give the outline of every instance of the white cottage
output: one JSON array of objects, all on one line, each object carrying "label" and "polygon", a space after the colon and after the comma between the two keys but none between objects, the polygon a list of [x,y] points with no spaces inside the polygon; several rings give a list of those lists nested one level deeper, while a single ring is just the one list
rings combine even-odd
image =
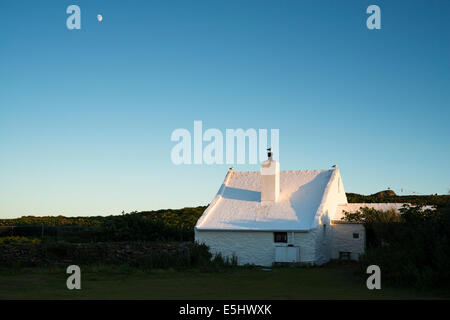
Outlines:
[{"label": "white cottage", "polygon": [[310,170],[280,171],[279,163],[273,159],[269,151],[269,159],[261,164],[261,171],[247,172],[235,172],[232,167],[228,172],[223,183],[215,197],[198,221],[195,227],[195,238],[197,242],[208,245],[213,254],[219,253],[227,257],[236,256],[239,265],[248,264],[270,266],[277,262],[289,262],[319,265],[333,259],[343,258],[356,259],[365,251],[365,230],[361,224],[343,223],[341,219],[344,211],[350,212],[355,211],[364,206],[368,206],[380,209],[398,209],[403,204],[348,204],[339,170],[335,167],[331,170]]}]

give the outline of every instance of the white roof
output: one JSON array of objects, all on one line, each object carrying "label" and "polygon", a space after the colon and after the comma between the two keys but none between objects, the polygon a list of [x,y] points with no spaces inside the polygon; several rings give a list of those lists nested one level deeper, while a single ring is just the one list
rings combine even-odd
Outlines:
[{"label": "white roof", "polygon": [[399,209],[403,207],[406,203],[348,203],[346,204],[338,205],[335,215],[332,219],[339,221],[343,216],[344,218],[344,211],[347,212],[353,213],[359,210],[363,207],[366,207],[375,209],[381,211],[395,210],[395,211],[399,212]]},{"label": "white roof", "polygon": [[196,230],[263,230],[306,231],[314,228],[317,222],[315,217],[324,197],[325,191],[334,170],[299,170],[297,171],[280,171],[280,194],[277,202],[261,203],[261,175],[259,171],[251,172],[237,172],[229,171],[218,193],[197,223]]}]

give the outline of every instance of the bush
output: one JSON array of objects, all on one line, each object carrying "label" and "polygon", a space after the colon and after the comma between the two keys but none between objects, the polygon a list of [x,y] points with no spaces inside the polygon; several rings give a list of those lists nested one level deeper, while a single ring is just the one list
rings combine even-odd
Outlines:
[{"label": "bush", "polygon": [[418,287],[450,287],[450,206],[436,208],[436,210],[423,210],[418,206],[416,207],[406,207],[401,210],[401,215],[394,215],[376,211],[363,209],[355,214],[347,216],[349,220],[361,222],[365,224],[367,244],[366,252],[360,259],[361,272],[365,272],[368,265],[376,264],[381,268],[383,279],[389,283],[398,284],[412,284]]},{"label": "bush", "polygon": [[0,236],[17,236],[38,237],[47,240],[63,240],[67,242],[79,242],[140,241],[194,241],[194,226],[206,207],[196,207],[173,210],[163,210],[125,213],[121,215],[102,217],[85,217],[69,218],[61,216],[57,217],[24,217],[16,219],[0,219]]}]

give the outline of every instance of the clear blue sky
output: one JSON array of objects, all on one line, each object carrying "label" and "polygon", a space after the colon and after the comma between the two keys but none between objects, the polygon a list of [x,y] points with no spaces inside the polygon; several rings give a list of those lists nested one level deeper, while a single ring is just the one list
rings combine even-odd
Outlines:
[{"label": "clear blue sky", "polygon": [[[450,1],[292,1],[233,0],[119,1],[34,1],[2,0],[0,4],[0,218],[28,215],[107,215],[127,211],[205,205],[213,198],[224,178],[229,165],[173,165],[169,154],[175,143],[169,140],[175,128],[193,129],[193,120],[202,120],[205,128],[280,128],[280,157],[282,169],[325,169],[339,163],[346,191],[368,194],[390,187],[396,191],[447,194],[450,187],[450,18]],[[382,29],[371,31],[366,28],[366,8],[371,4],[380,5]],[[66,9],[71,3],[81,6],[81,30],[67,30]],[[235,166],[237,170],[259,170],[258,165]],[[104,16],[101,23],[95,18],[100,12]]]}]

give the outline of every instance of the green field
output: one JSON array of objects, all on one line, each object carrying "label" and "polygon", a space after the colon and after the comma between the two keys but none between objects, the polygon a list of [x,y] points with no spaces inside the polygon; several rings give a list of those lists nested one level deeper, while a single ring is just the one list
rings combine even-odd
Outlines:
[{"label": "green field", "polygon": [[126,267],[81,267],[82,273],[81,290],[67,290],[66,285],[66,275],[64,269],[41,269],[37,268],[17,270],[5,269],[0,271],[0,299],[417,299],[450,298],[450,292],[428,290],[421,291],[404,288],[383,287],[379,290],[368,290],[365,285],[365,278],[355,274],[353,265],[330,265],[325,267],[307,268],[274,268],[270,271],[264,271],[260,268],[235,268],[221,272],[215,272],[156,270],[149,272],[140,271]]}]

